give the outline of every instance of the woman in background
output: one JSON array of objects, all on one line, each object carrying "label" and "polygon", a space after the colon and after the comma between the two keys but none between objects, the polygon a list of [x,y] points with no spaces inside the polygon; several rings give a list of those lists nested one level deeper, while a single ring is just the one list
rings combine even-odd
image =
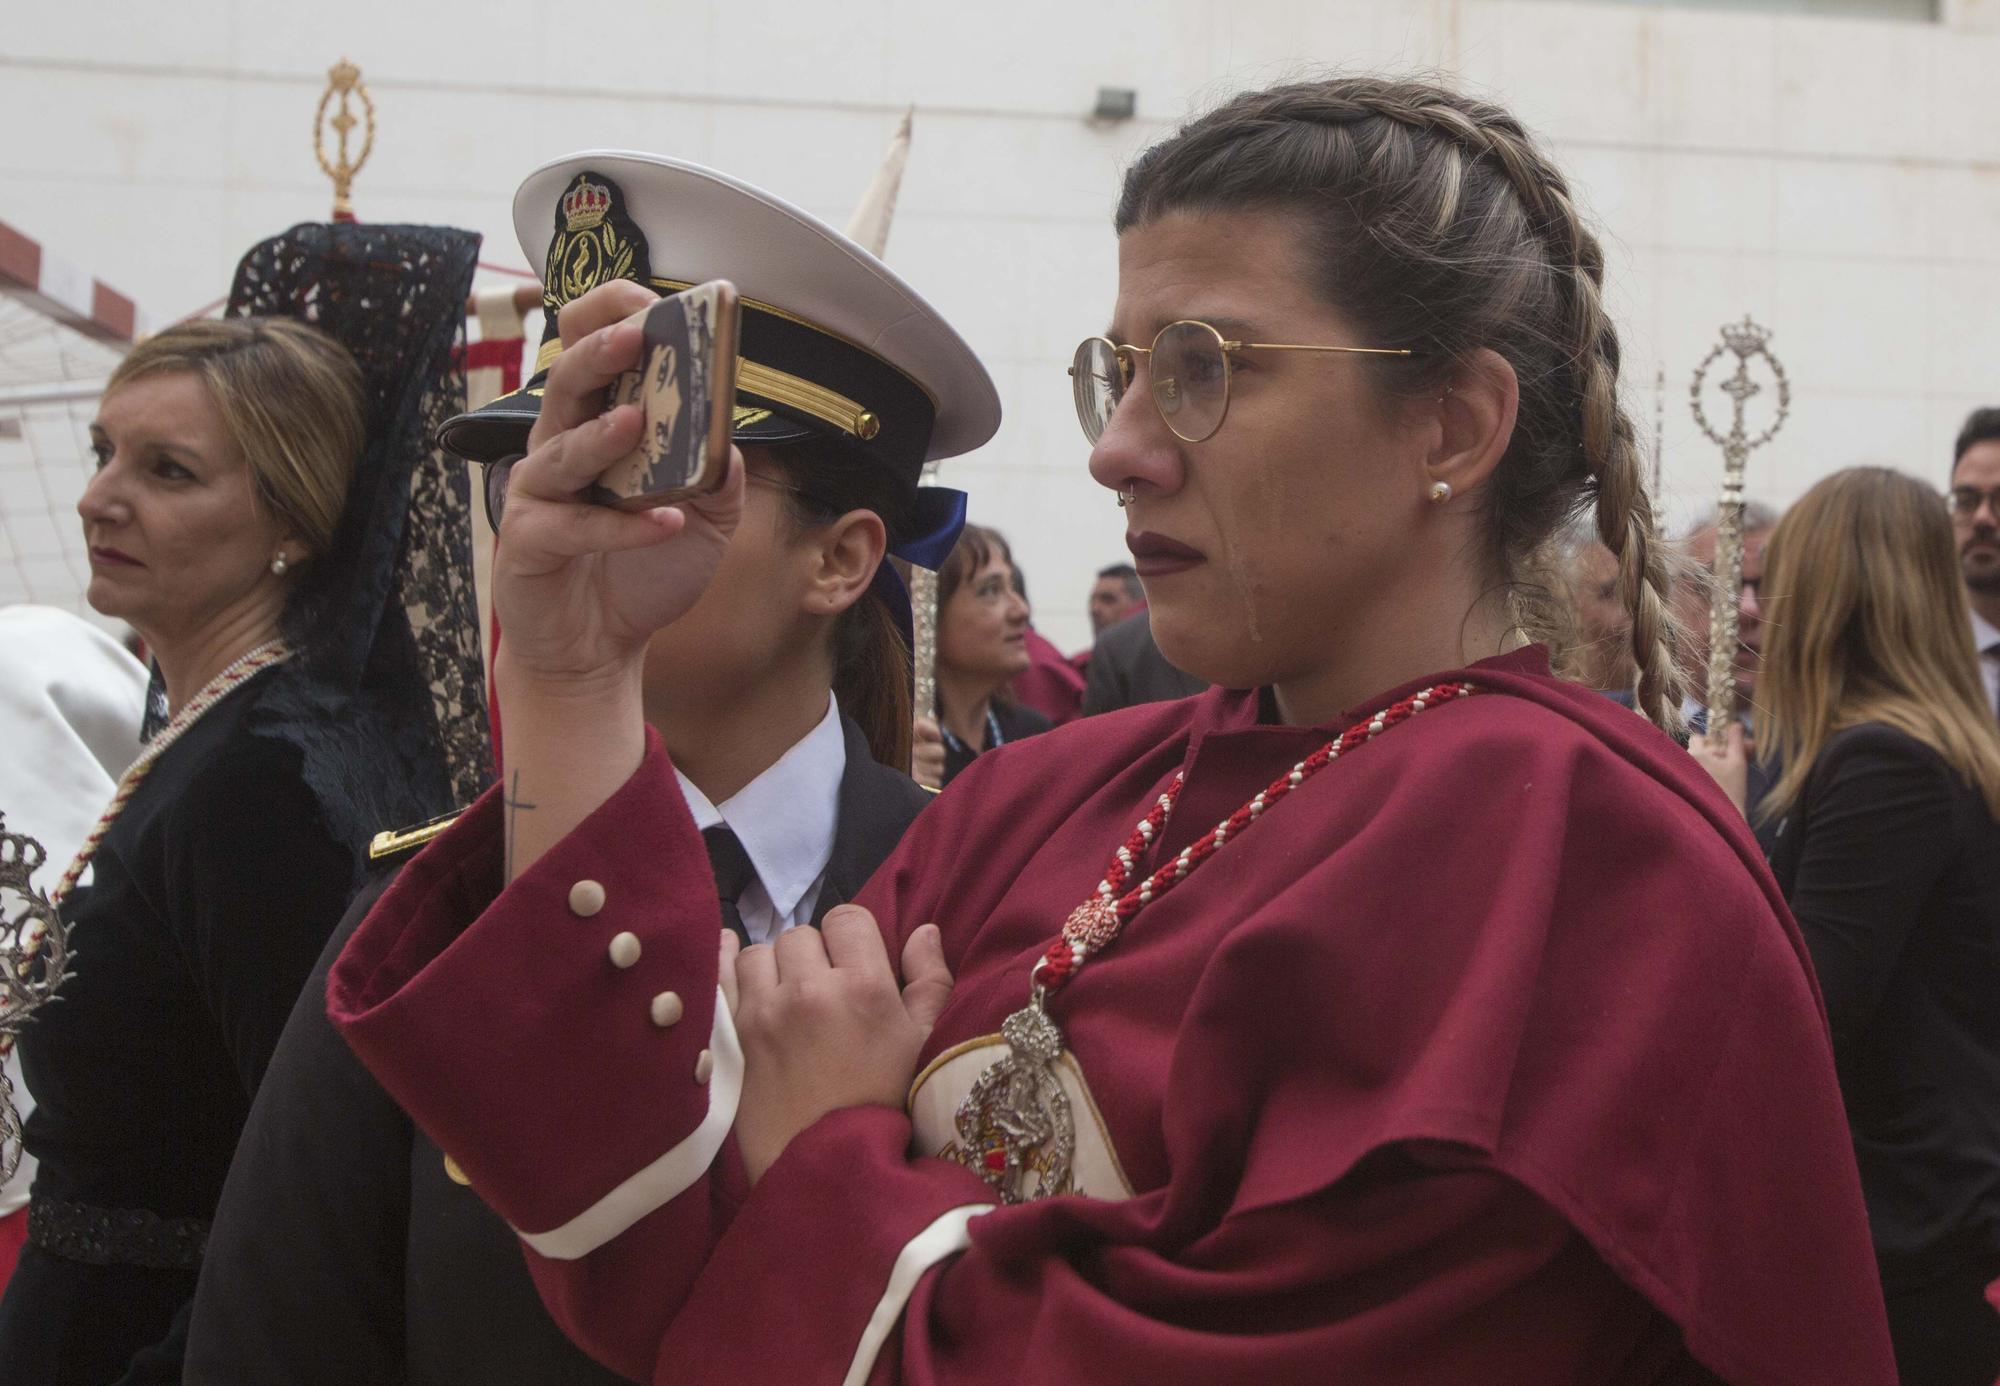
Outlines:
[{"label": "woman in background", "polygon": [[[1847,469],[1818,483],[1779,521],[1766,550],[1766,609],[1757,757],[1784,767],[1756,814],[1773,870],[1809,945],[1824,998],[1903,1381],[1930,1386],[1990,1386],[2000,1374],[2000,1317],[1985,1292],[2000,1276],[2000,823],[2000,737],[1981,683],[1947,509],[1928,486],[1887,468]],[[1740,731],[1723,747],[1697,737],[1696,752],[1741,807],[1744,766]]]},{"label": "woman in background", "polygon": [[1031,661],[1027,640],[1031,611],[1017,584],[1011,554],[1003,537],[991,529],[968,524],[939,573],[936,677],[939,725],[945,748],[945,785],[987,750],[1049,730],[1049,718],[1005,695],[1008,683],[1028,669]]}]

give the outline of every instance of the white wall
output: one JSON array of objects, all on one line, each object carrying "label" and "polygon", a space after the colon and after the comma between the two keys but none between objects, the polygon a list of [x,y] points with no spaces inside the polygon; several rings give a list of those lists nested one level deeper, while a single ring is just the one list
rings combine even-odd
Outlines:
[{"label": "white wall", "polygon": [[[513,186],[537,162],[588,145],[648,148],[704,160],[761,183],[840,224],[867,183],[901,107],[917,104],[916,140],[888,259],[957,321],[999,380],[1008,418],[996,443],[944,470],[1017,545],[1046,631],[1068,648],[1087,636],[1082,601],[1093,567],[1123,558],[1117,509],[1087,480],[1063,370],[1076,339],[1102,327],[1115,289],[1109,213],[1122,163],[1181,116],[1240,87],[1331,66],[1440,69],[1503,99],[1553,139],[1611,242],[1611,297],[1624,327],[1633,404],[1650,432],[1655,365],[1666,364],[1668,485],[1681,514],[1708,498],[1719,463],[1685,411],[1685,380],[1722,322],[1750,311],[1771,327],[1795,386],[1792,422],[1752,463],[1753,492],[1783,504],[1830,469],[1879,460],[1940,480],[1964,412],[2000,395],[2000,33],[1997,0],[1950,0],[1942,24],[1811,19],[1757,12],[1515,0],[1158,0],[1124,6],[1041,0],[971,7],[910,0],[798,0],[421,3],[180,0],[165,6],[75,0],[15,16],[0,52],[0,218],[49,241],[167,321],[223,294],[235,257],[256,238],[328,209],[308,134],[327,65],[345,53],[364,68],[382,123],[376,151],[356,190],[364,219],[450,221],[486,232],[488,260],[525,267],[507,218]],[[1100,129],[1083,120],[1099,85],[1137,88],[1140,120]]]}]

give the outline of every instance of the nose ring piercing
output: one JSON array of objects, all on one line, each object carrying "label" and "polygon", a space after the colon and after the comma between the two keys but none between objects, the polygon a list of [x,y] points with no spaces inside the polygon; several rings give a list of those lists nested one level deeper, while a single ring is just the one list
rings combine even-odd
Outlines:
[{"label": "nose ring piercing", "polygon": [[1117,497],[1117,505],[1121,508],[1126,508],[1136,502],[1136,495],[1134,489],[1127,488],[1118,490]]}]

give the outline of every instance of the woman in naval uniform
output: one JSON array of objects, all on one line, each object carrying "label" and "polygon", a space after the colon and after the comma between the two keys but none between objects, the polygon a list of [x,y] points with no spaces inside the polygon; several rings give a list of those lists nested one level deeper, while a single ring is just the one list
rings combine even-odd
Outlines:
[{"label": "woman in naval uniform", "polygon": [[[923,462],[981,444],[997,425],[998,404],[985,372],[953,331],[924,311],[918,333],[867,352],[853,346],[880,317],[909,316],[914,297],[867,252],[761,193],[705,169],[640,155],[581,155],[538,169],[520,188],[515,211],[525,254],[547,265],[545,369],[524,388],[448,425],[447,443],[470,458],[498,462],[523,451],[570,299],[599,282],[574,259],[630,278],[607,290],[623,315],[686,283],[729,277],[744,299],[735,436],[744,458],[728,487],[743,509],[728,555],[703,601],[652,638],[636,690],[648,724],[674,754],[686,810],[701,828],[721,912],[746,944],[767,943],[852,898],[930,797],[909,779],[908,605],[885,551],[934,567],[957,538],[964,497],[917,484]],[[198,1295],[186,1381],[584,1383],[624,1380],[570,1345],[537,1299],[514,1235],[365,1071],[326,1020],[326,973],[350,934],[396,877],[386,872],[353,905],[290,1020],[226,1186]],[[660,985],[632,1020],[624,1041],[650,1047],[703,999]],[[812,229],[809,251],[744,242],[744,209]],[[522,1131],[564,1120],[561,1092],[520,1090]],[[586,879],[566,899],[581,931],[605,905],[604,891]],[[385,858],[400,858],[444,829],[443,825],[377,839]],[[505,502],[507,465],[489,469],[488,498]],[[505,555],[516,514],[501,505],[497,528]],[[511,678],[504,636],[497,677],[503,691]]]}]

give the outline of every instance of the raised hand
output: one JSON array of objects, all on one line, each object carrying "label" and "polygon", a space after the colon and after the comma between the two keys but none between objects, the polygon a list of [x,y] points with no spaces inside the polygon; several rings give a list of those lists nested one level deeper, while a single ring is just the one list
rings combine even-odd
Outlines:
[{"label": "raised hand", "polygon": [[628,280],[596,287],[564,308],[559,323],[566,348],[549,374],[529,453],[513,465],[494,563],[495,595],[509,677],[557,685],[622,677],[638,666],[650,635],[691,608],[710,582],[742,512],[742,461],[733,449],[728,478],[720,490],[674,506],[634,514],[592,504],[580,498],[602,472],[636,447],[643,411],[632,405],[604,411],[606,388],[640,360],[643,332],[631,316],[656,301],[652,292]]},{"label": "raised hand", "polygon": [[1696,760],[1716,781],[1739,811],[1746,813],[1748,760],[1750,750],[1741,724],[1733,721],[1720,736],[1697,733],[1690,738],[1689,750]]},{"label": "raised hand", "polygon": [[741,458],[733,450],[726,482],[717,492],[677,505],[634,514],[592,504],[581,495],[606,468],[627,455],[637,443],[642,411],[630,405],[605,412],[606,388],[640,359],[644,331],[628,318],[656,301],[652,292],[626,280],[596,287],[564,308],[559,323],[566,350],[551,369],[528,453],[513,466],[494,559],[495,602],[502,633],[494,673],[505,733],[505,873],[515,879],[615,792],[641,762],[645,745],[643,679],[645,651],[653,633],[688,610],[708,587],[741,515],[744,482]]}]

